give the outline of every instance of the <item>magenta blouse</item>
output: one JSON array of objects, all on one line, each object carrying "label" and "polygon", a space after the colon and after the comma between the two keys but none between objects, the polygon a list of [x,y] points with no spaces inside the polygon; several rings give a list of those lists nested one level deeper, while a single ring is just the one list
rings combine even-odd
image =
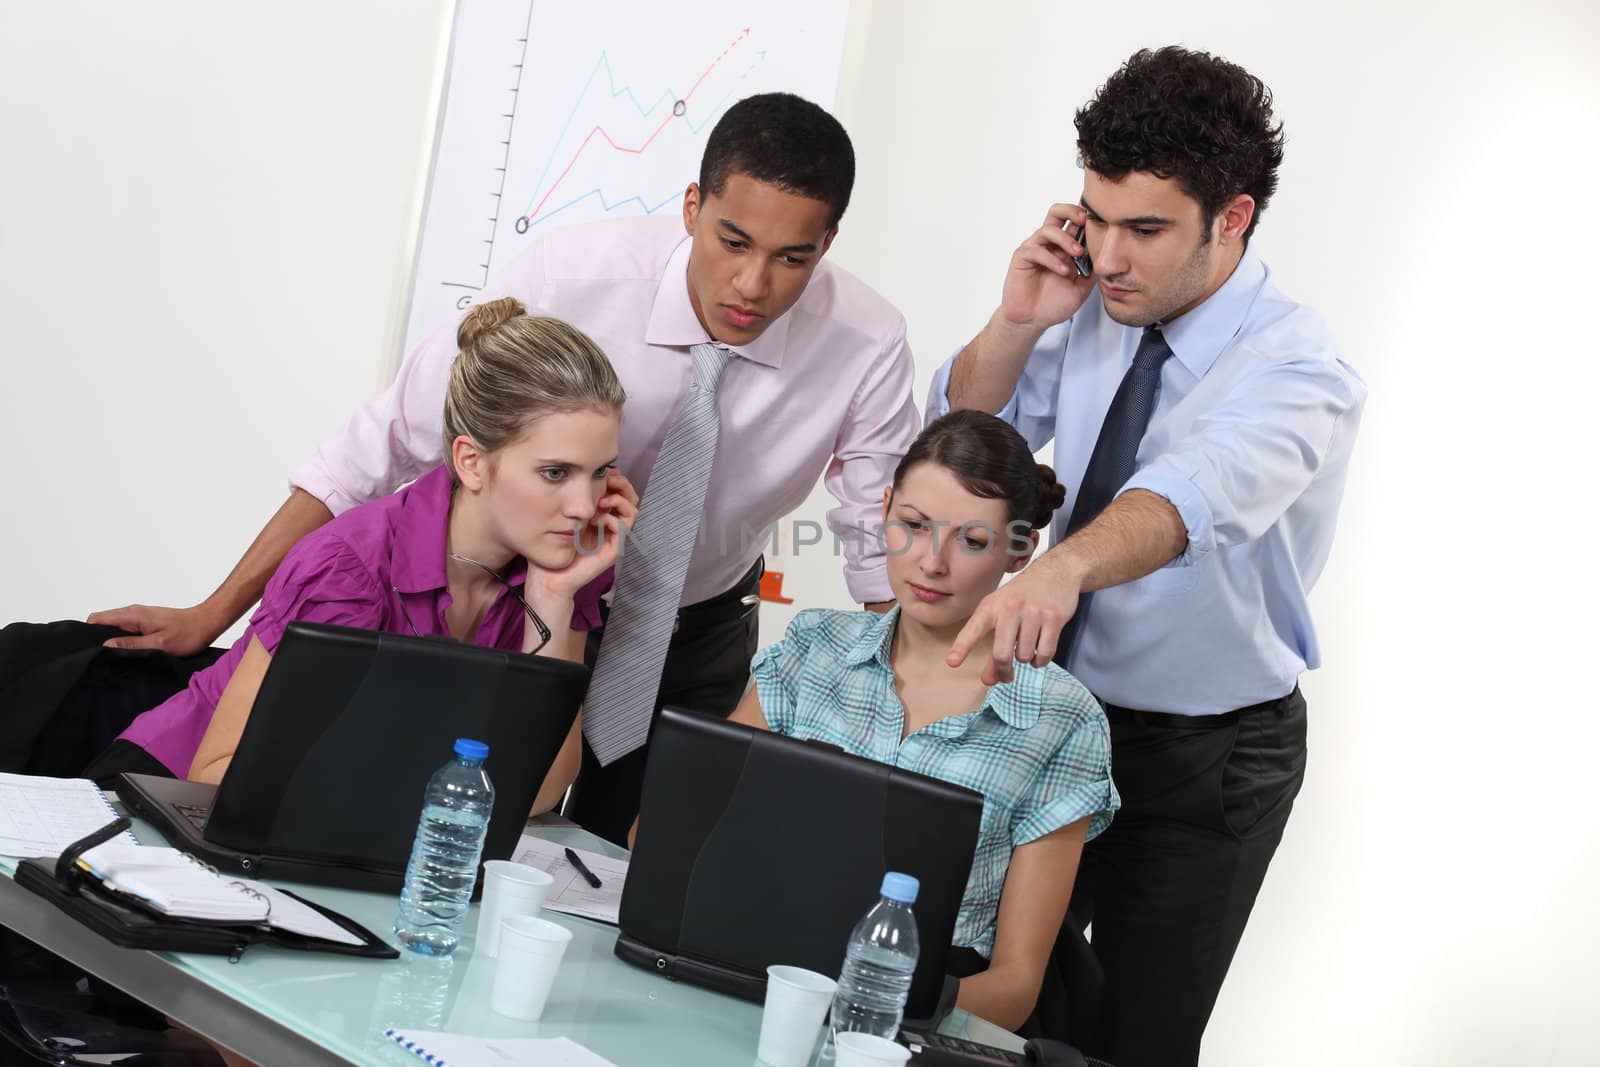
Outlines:
[{"label": "magenta blouse", "polygon": [[[398,492],[347,511],[302,539],[290,550],[267,586],[244,634],[214,665],[192,676],[187,689],[140,716],[119,736],[142,747],[180,778],[185,777],[219,700],[253,636],[274,655],[288,623],[297,620],[408,634],[449,636],[444,614],[452,599],[446,585],[446,552],[451,485],[448,469],[441,465]],[[526,617],[519,602],[503,588],[484,616],[475,636],[476,645],[512,650],[521,648]],[[600,626],[599,597],[610,588],[613,575],[609,570],[576,594],[571,626],[578,631]],[[518,559],[507,577],[514,588],[525,582],[525,561]]]}]

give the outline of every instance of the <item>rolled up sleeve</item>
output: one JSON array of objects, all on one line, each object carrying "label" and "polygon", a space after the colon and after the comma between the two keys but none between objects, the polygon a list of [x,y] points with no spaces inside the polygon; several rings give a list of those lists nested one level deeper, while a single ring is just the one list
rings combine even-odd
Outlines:
[{"label": "rolled up sleeve", "polygon": [[[1017,386],[1007,403],[995,415],[1018,430],[1028,442],[1031,450],[1037,453],[1054,439],[1062,371],[1071,320],[1045,330],[1027,360]],[[953,366],[960,353],[960,348],[937,371],[931,384],[926,407],[926,419],[930,422],[952,410],[948,397],[948,389]]]},{"label": "rolled up sleeve", "polygon": [[384,610],[384,592],[356,552],[348,544],[322,530],[295,545],[269,581],[249,625],[268,653],[275,654],[288,623],[299,621],[330,624],[362,629],[382,629]]},{"label": "rolled up sleeve", "polygon": [[886,569],[886,554],[881,535],[883,490],[892,483],[893,472],[921,428],[912,396],[914,366],[902,321],[879,357],[874,361],[852,399],[834,445],[834,455],[825,474],[825,485],[841,506],[827,512],[827,522],[842,547],[845,556],[844,575],[851,596],[861,604],[893,600]]},{"label": "rolled up sleeve", "polygon": [[1093,714],[1082,718],[1036,777],[1031,793],[1015,812],[1011,828],[1011,845],[1019,847],[1084,818],[1091,819],[1086,838],[1092,839],[1109,826],[1115,812],[1121,805],[1121,799],[1112,781],[1109,727],[1097,705]]},{"label": "rolled up sleeve", "polygon": [[1365,396],[1365,386],[1344,364],[1307,360],[1279,362],[1240,382],[1226,402],[1196,422],[1191,433],[1136,472],[1121,490],[1143,489],[1168,499],[1179,513],[1187,530],[1187,546],[1172,565],[1192,565],[1215,549],[1250,542],[1271,527],[1307,488],[1342,433],[1354,433]]}]

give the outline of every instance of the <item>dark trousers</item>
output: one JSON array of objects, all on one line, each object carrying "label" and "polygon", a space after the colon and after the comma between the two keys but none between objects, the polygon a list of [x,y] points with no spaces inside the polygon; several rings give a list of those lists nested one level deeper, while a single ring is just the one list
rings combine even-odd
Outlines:
[{"label": "dark trousers", "polygon": [[[655,710],[667,705],[725,717],[735,710],[748,684],[750,664],[758,645],[758,603],[743,604],[744,599],[757,595],[763,567],[760,560],[734,588],[710,600],[681,609],[678,628],[669,644]],[[585,739],[581,769],[563,813],[591,832],[622,845],[638,812],[649,743],[602,768]],[[604,633],[603,626],[589,633],[585,659],[592,666]]]},{"label": "dark trousers", "polygon": [[1072,1035],[1084,1051],[1122,1067],[1180,1067],[1197,1064],[1201,1038],[1303,779],[1306,753],[1306,703],[1297,688],[1286,697],[1199,722],[1108,707],[1112,744],[1112,773],[1123,803],[1108,830],[1086,845],[1067,921],[1077,931],[1092,922],[1089,941],[1105,975],[1104,999],[1095,1033]]}]

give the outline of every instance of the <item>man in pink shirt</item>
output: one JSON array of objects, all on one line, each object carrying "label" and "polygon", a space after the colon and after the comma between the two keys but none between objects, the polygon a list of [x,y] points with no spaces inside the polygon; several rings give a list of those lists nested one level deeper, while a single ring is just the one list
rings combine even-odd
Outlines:
[{"label": "man in pink shirt", "polygon": [[[762,94],[730,107],[709,136],[698,182],[688,185],[681,217],[615,220],[550,231],[490,281],[477,301],[513,295],[533,313],[566,319],[592,336],[612,361],[627,393],[618,466],[641,492],[640,533],[671,504],[651,497],[650,480],[668,442],[689,431],[678,424],[701,388],[699,359],[715,345],[721,360],[709,382],[715,413],[710,472],[685,573],[669,580],[677,616],[638,625],[671,640],[645,713],[664,702],[723,715],[732,711],[748,682],[748,664],[757,647],[756,610],[764,533],[804,501],[820,473],[840,505],[828,513],[851,595],[870,607],[891,602],[879,532],[882,491],[919,428],[904,319],[889,303],[848,273],[823,262],[851,194],[854,154],[843,127],[822,109],[790,94]],[[134,606],[90,617],[141,634],[111,643],[183,653],[207,645],[253,604],[289,546],[336,514],[391,491],[440,461],[442,400],[458,323],[441,324],[409,353],[395,381],[291,476],[293,492],[219,589],[203,603],[183,610]],[[625,729],[598,760],[589,744],[571,815],[596,832],[620,840],[635,815],[643,764],[642,736]],[[645,552],[622,558],[613,603],[626,604],[630,569]],[[591,632],[590,657],[596,656],[604,629]],[[607,653],[614,661],[633,656],[632,646]],[[615,666],[601,659],[595,680]]]}]

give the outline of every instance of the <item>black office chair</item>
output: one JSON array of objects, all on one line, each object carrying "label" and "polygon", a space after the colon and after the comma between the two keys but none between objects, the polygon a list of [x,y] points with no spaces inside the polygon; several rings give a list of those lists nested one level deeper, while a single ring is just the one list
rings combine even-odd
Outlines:
[{"label": "black office chair", "polygon": [[1038,1001],[1033,1014],[1017,1032],[1027,1038],[1046,1038],[1092,1048],[1096,1042],[1103,1005],[1105,980],[1103,969],[1081,930],[1068,922],[1063,927],[1047,964]]},{"label": "black office chair", "polygon": [[189,1033],[168,1029],[164,1016],[112,988],[82,975],[77,969],[8,930],[0,929],[0,1064],[32,1063],[71,1067],[116,1063],[120,1067],[225,1067],[225,1062],[211,1046]]}]

